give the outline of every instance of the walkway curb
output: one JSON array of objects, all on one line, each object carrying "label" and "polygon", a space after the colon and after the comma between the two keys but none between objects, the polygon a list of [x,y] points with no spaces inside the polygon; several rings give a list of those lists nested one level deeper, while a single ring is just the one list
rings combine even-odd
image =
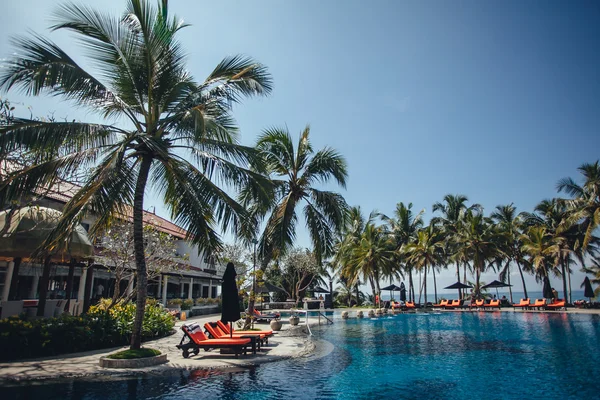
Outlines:
[{"label": "walkway curb", "polygon": [[99,366],[106,368],[143,368],[163,364],[168,362],[167,358],[167,354],[162,354],[152,357],[139,358],[133,359],[111,359],[106,356],[99,358]]}]

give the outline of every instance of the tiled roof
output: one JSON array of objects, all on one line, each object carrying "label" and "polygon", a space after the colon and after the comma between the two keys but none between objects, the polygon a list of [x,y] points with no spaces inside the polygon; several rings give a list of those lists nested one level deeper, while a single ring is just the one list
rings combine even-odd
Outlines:
[{"label": "tiled roof", "polygon": [[[66,203],[81,189],[80,185],[61,180],[46,190],[42,189],[37,190],[37,193],[45,197],[62,203]],[[187,231],[168,220],[148,211],[144,211],[143,222],[153,226],[158,230],[171,235],[180,239],[186,239]],[[3,162],[0,168],[0,174],[17,170],[18,166]],[[132,223],[132,212],[129,212],[123,217]]]}]

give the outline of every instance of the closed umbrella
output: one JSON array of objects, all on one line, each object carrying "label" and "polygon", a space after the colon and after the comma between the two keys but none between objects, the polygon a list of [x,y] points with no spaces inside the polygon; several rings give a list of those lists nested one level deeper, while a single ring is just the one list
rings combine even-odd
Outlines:
[{"label": "closed umbrella", "polygon": [[406,301],[406,291],[405,284],[402,282],[400,286],[400,300],[404,302]]},{"label": "closed umbrella", "polygon": [[591,298],[595,297],[595,294],[590,281],[589,277],[586,276],[581,286],[582,287],[584,288],[584,297],[588,297],[591,304]]},{"label": "closed umbrella", "polygon": [[241,318],[239,304],[239,295],[236,280],[236,272],[233,263],[229,262],[226,267],[223,277],[221,294],[222,298],[222,313],[221,320],[225,323],[230,322],[230,335],[232,338],[233,330],[233,322],[237,321]]}]

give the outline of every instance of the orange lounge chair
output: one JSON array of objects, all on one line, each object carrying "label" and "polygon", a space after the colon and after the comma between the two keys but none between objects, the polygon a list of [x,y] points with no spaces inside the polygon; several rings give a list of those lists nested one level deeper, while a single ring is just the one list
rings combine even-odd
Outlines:
[{"label": "orange lounge chair", "polygon": [[520,299],[520,303],[512,305],[514,306],[512,307],[519,308],[526,308],[530,307],[530,299],[528,298],[524,299]]},{"label": "orange lounge chair", "polygon": [[562,308],[566,309],[566,304],[565,300],[560,300],[562,301],[554,301],[551,303],[546,305],[546,310],[558,310]]},{"label": "orange lounge chair", "polygon": [[[203,349],[207,351],[213,348],[229,348],[234,350],[236,358],[237,356],[242,353],[246,354],[248,345],[252,342],[252,338],[214,339],[209,339],[202,331],[200,325],[196,323],[181,326],[184,335],[180,342],[176,347],[182,350],[182,354],[184,358],[188,358],[191,351],[196,355],[199,353],[199,349]],[[188,339],[187,343],[184,342]]]},{"label": "orange lounge chair", "polygon": [[479,308],[484,307],[485,303],[485,300],[483,299],[478,299],[480,300],[475,300],[475,302],[471,302],[470,307],[475,307]]},{"label": "orange lounge chair", "polygon": [[396,309],[400,309],[402,308],[402,304],[399,302],[390,302],[390,306],[392,310]]},{"label": "orange lounge chair", "polygon": [[450,300],[441,300],[440,303],[436,304],[433,305],[434,308],[442,308],[447,306],[449,301]]},{"label": "orange lounge chair", "polygon": [[453,309],[462,307],[463,303],[463,300],[452,300],[451,302],[447,304],[445,308],[448,309]]},{"label": "orange lounge chair", "polygon": [[500,300],[498,299],[496,300],[491,300],[490,303],[486,304],[484,304],[484,308],[500,308]]},{"label": "orange lounge chair", "polygon": [[541,308],[546,306],[546,299],[536,299],[534,303],[529,306],[532,308],[537,308],[538,310]]},{"label": "orange lounge chair", "polygon": [[[268,338],[274,335],[274,332],[271,330],[264,330],[258,331],[250,330],[252,331],[236,330],[234,329],[233,333],[236,334],[260,334],[265,336],[265,342],[268,343]],[[220,328],[225,334],[230,334],[230,329],[229,325],[226,324],[219,320],[218,319],[217,324]]]},{"label": "orange lounge chair", "polygon": [[409,309],[413,309],[417,308],[414,302],[407,302],[409,301],[405,302],[405,308]]},{"label": "orange lounge chair", "polygon": [[208,334],[209,338],[215,339],[246,338],[252,338],[252,350],[255,355],[256,353],[256,349],[260,350],[262,345],[265,338],[265,334],[251,333],[242,333],[244,334],[234,333],[232,334],[226,333],[220,328],[216,322],[208,322],[204,324],[205,332]]}]

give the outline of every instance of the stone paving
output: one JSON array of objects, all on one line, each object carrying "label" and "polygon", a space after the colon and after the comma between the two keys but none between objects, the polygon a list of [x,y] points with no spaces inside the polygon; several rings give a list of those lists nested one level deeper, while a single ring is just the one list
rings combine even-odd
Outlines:
[{"label": "stone paving", "polygon": [[[207,352],[201,350],[197,356],[191,355],[188,359],[183,358],[181,351],[175,347],[180,341],[183,335],[180,329],[181,324],[193,321],[202,325],[209,321],[215,321],[219,318],[220,314],[211,315],[191,318],[184,322],[178,321],[175,327],[176,333],[168,337],[144,343],[143,346],[157,349],[164,353],[168,354],[168,363],[159,366],[136,369],[117,369],[103,368],[99,366],[99,358],[128,347],[113,348],[73,354],[56,357],[50,357],[30,360],[0,363],[0,381],[16,381],[99,375],[128,375],[162,371],[170,369],[204,369],[241,367],[276,361],[294,357],[301,357],[311,354],[315,345],[308,335],[304,319],[299,326],[291,327],[284,318],[282,330],[269,339],[269,344],[255,355],[250,352],[246,355],[241,355],[237,358],[233,355],[221,355],[218,349]],[[310,318],[309,325],[317,324],[316,318]],[[268,324],[256,324],[260,328],[268,328]]]}]

